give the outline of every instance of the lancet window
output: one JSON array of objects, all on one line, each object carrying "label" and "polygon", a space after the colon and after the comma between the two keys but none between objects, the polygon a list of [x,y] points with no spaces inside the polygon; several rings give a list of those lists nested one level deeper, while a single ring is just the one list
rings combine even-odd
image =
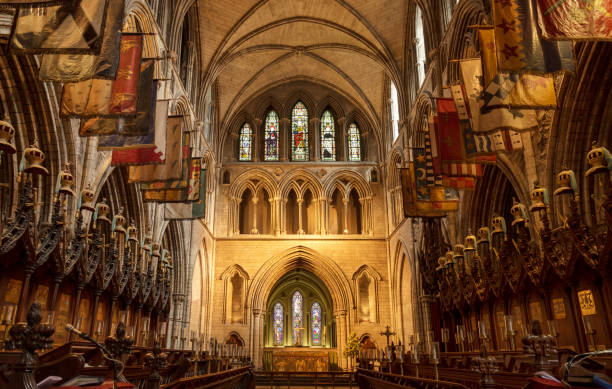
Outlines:
[{"label": "lancet window", "polygon": [[291,136],[292,156],[292,160],[297,161],[308,161],[309,157],[308,146],[308,112],[306,106],[299,100],[295,105],[292,111],[292,131]]},{"label": "lancet window", "polygon": [[335,135],[335,125],[333,116],[329,110],[326,110],[323,114],[321,118],[321,157],[322,161],[336,161]]}]

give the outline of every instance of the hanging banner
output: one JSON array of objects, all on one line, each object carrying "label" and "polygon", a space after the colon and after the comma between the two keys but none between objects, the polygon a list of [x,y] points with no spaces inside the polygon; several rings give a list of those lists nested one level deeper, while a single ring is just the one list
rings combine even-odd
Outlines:
[{"label": "hanging banner", "polygon": [[70,82],[76,82],[93,78],[110,80],[115,79],[119,62],[119,57],[116,53],[120,51],[121,39],[121,34],[125,5],[125,0],[109,0],[106,17],[102,46],[99,55],[87,54],[43,54],[39,72],[39,79],[43,81]]},{"label": "hanging banner", "polygon": [[570,42],[548,41],[541,39],[536,22],[536,13],[534,0],[504,0],[492,2],[498,65],[498,69],[503,72],[521,73],[526,72],[544,74],[559,71],[574,71],[573,49]]},{"label": "hanging banner", "polygon": [[137,146],[125,144],[120,148],[114,148],[112,154],[111,165],[115,166],[122,165],[140,165],[161,164],[165,162],[166,155],[167,137],[166,139],[168,107],[169,100],[158,100],[156,104],[154,129],[153,133],[143,137],[129,137],[132,138],[140,138],[135,141],[141,142]]},{"label": "hanging banner", "polygon": [[514,130],[524,130],[536,128],[538,124],[536,111],[531,109],[513,109],[501,108],[493,109],[488,112],[481,113],[481,109],[484,105],[484,101],[482,97],[483,92],[481,59],[479,58],[460,60],[460,68],[465,89],[468,106],[472,122],[472,127],[475,132],[487,132],[502,128],[510,128]]},{"label": "hanging banner", "polygon": [[181,179],[182,169],[181,159],[182,153],[182,125],[184,118],[183,116],[172,116],[167,118],[166,131],[166,150],[165,159],[162,163],[140,166],[130,166],[128,182],[147,182],[177,179]]},{"label": "hanging banner", "polygon": [[[146,61],[139,63],[142,49],[142,34],[137,34],[122,35],[122,40],[119,70],[117,72],[117,79],[111,80],[92,79],[74,83],[66,83],[63,88],[60,116],[97,117],[131,115],[136,114],[138,109],[137,104],[138,97],[142,95],[146,97],[150,92],[153,79],[153,70],[152,61]],[[93,136],[107,134],[95,132],[98,130],[81,131],[81,136]],[[140,109],[144,109],[144,101],[141,101]],[[92,121],[85,128],[96,122]]]},{"label": "hanging banner", "polygon": [[[136,113],[138,97],[138,93],[142,47],[143,35],[123,35],[121,38],[121,49],[117,77],[113,83],[112,94],[112,98],[110,104],[110,114],[119,114],[123,115]],[[153,75],[151,75],[151,80],[153,79]]]},{"label": "hanging banner", "polygon": [[566,0],[562,1],[554,0],[537,0],[538,12],[538,22],[544,38],[552,40],[612,40],[612,0]]},{"label": "hanging banner", "polygon": [[188,184],[190,172],[191,153],[190,140],[190,132],[183,132],[182,137],[183,137],[181,159],[181,173],[178,179],[166,180],[158,180],[150,182],[142,182],[139,187],[144,190],[149,189],[155,189],[159,190],[171,188],[186,188]]},{"label": "hanging banner", "polygon": [[201,158],[191,158],[189,164],[189,171],[187,183],[186,187],[178,188],[156,189],[147,189],[143,190],[143,201],[148,202],[157,202],[172,203],[191,202],[198,201],[200,197],[200,185],[201,163]]},{"label": "hanging banner", "polygon": [[557,104],[554,82],[552,75],[540,75],[503,72],[499,72],[494,30],[490,28],[480,28],[479,33],[484,80],[484,89],[483,93],[484,103],[483,109],[489,110],[493,108],[556,108]]},{"label": "hanging banner", "polygon": [[20,7],[18,11],[14,29],[11,39],[11,50],[18,53],[54,53],[58,54],[65,53],[99,54],[102,46],[103,33],[105,25],[107,0],[80,0],[46,4],[42,3],[35,6]]},{"label": "hanging banner", "polygon": [[200,173],[200,181],[199,200],[191,203],[166,203],[164,209],[164,220],[186,220],[201,219],[205,217],[206,180],[206,169],[202,169]]},{"label": "hanging banner", "polygon": [[[153,71],[152,61],[149,61],[142,72],[139,84],[139,96],[137,104],[137,113],[134,115],[121,117],[98,116],[81,121],[80,136],[110,136],[117,135],[113,139],[106,137],[100,140],[98,147],[108,148],[123,147],[123,144],[132,143],[137,144],[139,140],[135,139],[130,140],[127,138],[136,137],[151,136],[154,130],[154,115],[157,98],[157,84],[152,78]],[[107,86],[102,95],[102,90],[97,91],[93,100],[96,104],[91,104],[86,108],[85,113],[90,113],[104,105],[105,108],[100,110],[102,112],[109,112],[110,102],[112,94]],[[90,80],[94,85],[108,82],[105,80]]]}]

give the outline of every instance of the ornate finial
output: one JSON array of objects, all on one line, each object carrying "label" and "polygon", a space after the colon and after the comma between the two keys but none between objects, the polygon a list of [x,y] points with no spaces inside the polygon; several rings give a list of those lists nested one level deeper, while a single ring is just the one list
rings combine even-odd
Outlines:
[{"label": "ornate finial", "polygon": [[151,352],[145,355],[144,360],[144,367],[151,369],[151,374],[149,377],[149,383],[154,385],[149,387],[159,387],[159,381],[161,380],[161,376],[159,374],[159,370],[164,369],[167,364],[167,355],[161,352],[161,349],[159,341],[155,341],[153,348]]},{"label": "ornate finial", "polygon": [[102,221],[110,224],[111,220],[107,217],[110,212],[110,208],[106,202],[106,198],[104,197],[103,197],[101,202],[99,202],[96,206],[96,212],[94,216],[94,220],[97,221]]},{"label": "ornate finial", "polygon": [[551,357],[557,354],[556,344],[554,337],[550,335],[543,335],[541,324],[538,320],[534,320],[532,324],[532,334],[525,336],[522,340],[524,351],[529,354],[533,354],[536,358],[534,363],[536,370],[549,370]]},{"label": "ornate finial", "polygon": [[33,144],[29,147],[24,150],[24,159],[23,163],[25,163],[23,171],[27,173],[36,174],[48,175],[48,171],[42,164],[45,158],[45,154],[38,146],[38,142],[35,140]]},{"label": "ornate finial", "polygon": [[8,154],[16,154],[16,149],[13,143],[15,132],[15,130],[9,119],[8,113],[5,112],[4,119],[0,121],[0,150]]},{"label": "ornate finial", "polygon": [[517,202],[516,198],[513,197],[513,205],[510,211],[514,218],[512,222],[512,226],[516,225],[517,224],[524,224],[527,220],[527,216],[526,211],[524,205],[518,202]]},{"label": "ornate finial", "polygon": [[480,356],[473,359],[472,364],[473,370],[481,374],[481,378],[480,385],[481,388],[495,388],[496,386],[491,375],[495,373],[499,370],[496,358],[489,356],[486,346],[486,342],[483,342],[480,349]]},{"label": "ornate finial", "polygon": [[534,183],[534,188],[530,193],[532,203],[530,209],[531,212],[541,211],[546,210],[549,203],[548,194],[546,189],[540,187],[537,179]]},{"label": "ornate finial", "polygon": [[74,182],[74,178],[70,170],[70,162],[66,162],[65,168],[58,174],[57,191],[58,193],[72,196],[76,195],[72,189]]},{"label": "ornate finial", "polygon": [[586,172],[586,176],[589,176],[593,174],[602,173],[612,170],[612,154],[604,147],[598,146],[597,142],[593,142],[592,149],[588,152],[587,157],[587,161],[591,167]]},{"label": "ornate finial", "polygon": [[26,317],[26,323],[22,322],[18,323],[9,330],[10,340],[6,342],[6,347],[10,350],[17,349],[22,351],[21,363],[31,367],[35,366],[36,360],[35,354],[37,350],[43,350],[52,348],[53,340],[51,337],[55,331],[54,327],[49,324],[40,324],[42,320],[42,311],[40,303],[34,302],[31,306]]},{"label": "ornate finial", "polygon": [[[128,357],[132,350],[132,346],[135,341],[131,338],[126,336],[126,328],[124,322],[119,322],[116,328],[115,332],[115,336],[111,336],[107,338],[104,342],[107,348],[114,358],[124,363],[124,365]],[[123,382],[127,382],[122,373],[118,378]]]},{"label": "ornate finial", "polygon": [[578,189],[577,187],[577,183],[574,172],[564,167],[562,171],[557,175],[557,188],[554,192],[553,195],[557,196],[563,194],[573,194],[577,193]]},{"label": "ornate finial", "polygon": [[78,204],[79,209],[87,210],[91,212],[95,212],[94,202],[95,196],[91,183],[88,183],[81,193]]}]

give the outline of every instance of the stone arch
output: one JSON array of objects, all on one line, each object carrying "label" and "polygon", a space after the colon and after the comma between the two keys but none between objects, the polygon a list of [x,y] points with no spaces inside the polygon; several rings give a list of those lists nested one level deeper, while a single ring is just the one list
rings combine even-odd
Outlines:
[{"label": "stone arch", "polygon": [[[292,187],[297,189],[296,193],[299,195],[303,195],[306,189],[310,189],[316,198],[321,198],[323,194],[323,189],[319,180],[310,172],[304,169],[297,169],[290,172],[284,176],[279,185],[279,193],[281,198],[286,198],[289,191]],[[300,179],[304,181],[300,184],[296,181]]]},{"label": "stone arch", "polygon": [[378,323],[379,319],[378,289],[379,283],[382,279],[381,275],[374,269],[367,265],[363,265],[352,275],[353,286],[355,294],[356,308],[355,323],[363,322]]},{"label": "stone arch", "polygon": [[250,278],[247,272],[238,264],[229,265],[219,278],[223,281],[224,288],[223,311],[222,322],[226,324],[242,324],[246,322],[246,306],[248,283]]},{"label": "stone arch", "polygon": [[299,268],[307,270],[314,274],[322,280],[328,288],[332,297],[333,308],[335,312],[343,311],[348,312],[354,305],[354,300],[351,291],[351,287],[345,275],[335,261],[310,248],[303,246],[296,246],[270,258],[257,272],[254,276],[249,288],[249,308],[265,310],[268,296],[275,284],[285,273]]},{"label": "stone arch", "polygon": [[[283,106],[284,108],[281,115],[281,119],[286,118],[291,119],[292,111],[295,105],[298,101],[302,101],[307,108],[309,117],[309,121],[314,118],[317,111],[316,108],[317,106],[314,100],[310,94],[302,90],[298,90],[286,98]],[[309,127],[309,135],[310,137],[312,128]]]},{"label": "stone arch", "polygon": [[[446,58],[453,59],[458,59],[467,58],[475,56],[478,49],[478,37],[477,30],[469,27],[475,25],[484,25],[489,24],[486,12],[483,6],[483,2],[479,0],[470,0],[466,1],[460,1],[455,7],[453,14],[453,20],[450,24],[446,36],[450,37],[449,41],[446,47]],[[459,63],[455,62],[449,62],[447,66],[447,81],[449,85],[461,79],[459,67]],[[448,62],[440,62],[444,64]]]},{"label": "stone arch", "polygon": [[414,312],[418,307],[418,303],[416,299],[418,295],[418,288],[415,264],[413,259],[409,252],[408,247],[404,240],[399,239],[396,244],[393,258],[391,266],[391,277],[390,281],[392,293],[393,308],[395,324],[394,326],[398,332],[398,336],[404,344],[416,330],[415,319],[419,317],[418,312]]},{"label": "stone arch", "polygon": [[413,129],[411,135],[413,147],[425,147],[425,131],[428,130],[428,117],[433,110],[434,104],[432,95],[428,92],[424,92],[419,95],[415,102],[413,121],[412,125]]},{"label": "stone arch", "polygon": [[328,176],[323,183],[323,192],[326,197],[330,198],[337,186],[337,184],[344,181],[341,185],[345,196],[349,194],[351,189],[356,189],[360,199],[371,198],[373,194],[372,190],[368,183],[363,176],[356,172],[349,170],[340,170]]},{"label": "stone arch", "polygon": [[329,109],[337,123],[339,125],[341,120],[345,117],[345,113],[341,105],[333,96],[328,95],[318,102],[312,114],[313,118],[321,118],[325,110]]},{"label": "stone arch", "polygon": [[244,339],[238,332],[234,331],[230,331],[225,338],[224,341],[225,344],[232,344],[232,339],[233,340],[238,341],[238,343],[233,343],[233,344],[237,344],[242,347],[243,347],[247,344],[246,343]]}]

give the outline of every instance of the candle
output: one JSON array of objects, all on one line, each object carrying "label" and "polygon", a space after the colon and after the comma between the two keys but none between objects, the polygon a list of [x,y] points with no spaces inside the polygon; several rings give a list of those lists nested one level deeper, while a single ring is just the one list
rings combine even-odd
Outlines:
[{"label": "candle", "polygon": [[11,305],[12,306],[8,306],[7,310],[6,319],[8,325],[12,324],[13,320],[14,307]]},{"label": "candle", "polygon": [[79,329],[79,331],[82,323],[82,317],[78,317],[80,318],[78,319],[76,325],[76,329]]},{"label": "candle", "polygon": [[591,322],[589,317],[587,316],[583,316],[583,320],[585,325],[585,333],[590,335],[591,334],[593,333],[592,328]]},{"label": "candle", "polygon": [[506,315],[505,318],[506,325],[507,331],[511,333],[514,332],[513,325],[513,319],[511,315]]},{"label": "candle", "polygon": [[486,326],[484,321],[478,321],[479,337],[481,339],[486,339],[487,337],[487,331]]},{"label": "candle", "polygon": [[99,334],[101,334],[102,333],[103,325],[102,321],[98,321],[96,333]]},{"label": "candle", "polygon": [[54,320],[55,311],[49,311],[46,318],[46,324],[52,324]]}]

